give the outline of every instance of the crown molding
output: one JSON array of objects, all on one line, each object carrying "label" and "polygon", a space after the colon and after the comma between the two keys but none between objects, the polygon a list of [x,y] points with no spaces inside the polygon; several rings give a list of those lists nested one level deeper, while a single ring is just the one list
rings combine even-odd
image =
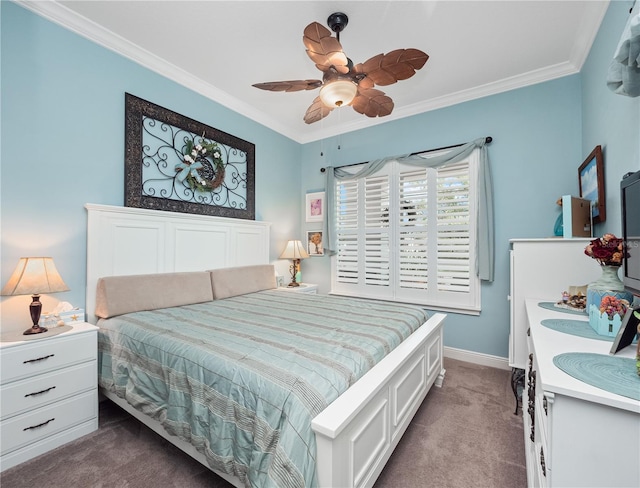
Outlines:
[{"label": "crown molding", "polygon": [[575,44],[570,56],[570,61],[491,83],[428,100],[397,109],[391,114],[383,118],[367,119],[336,124],[329,127],[323,127],[303,133],[258,110],[223,91],[99,25],[54,1],[39,1],[26,0],[17,3],[37,14],[140,65],[149,69],[226,107],[299,143],[303,144],[439,109],[574,74],[579,73],[589,53],[610,2],[588,2],[592,11],[582,19],[582,23],[587,24],[585,18],[592,21],[580,29],[581,35]]},{"label": "crown molding", "polygon": [[60,26],[163,76],[212,100],[256,122],[266,126],[290,138],[296,140],[295,136],[287,126],[255,109],[249,105],[195,76],[174,65],[92,21],[78,14],[55,1],[39,1],[25,0],[17,3],[34,13]]},{"label": "crown molding", "polygon": [[493,95],[529,86],[578,73],[579,71],[572,63],[567,62],[480,86],[439,97],[432,98],[421,102],[397,109],[383,119],[354,121],[329,128],[325,128],[299,142],[306,143],[349,132],[428,112]]}]

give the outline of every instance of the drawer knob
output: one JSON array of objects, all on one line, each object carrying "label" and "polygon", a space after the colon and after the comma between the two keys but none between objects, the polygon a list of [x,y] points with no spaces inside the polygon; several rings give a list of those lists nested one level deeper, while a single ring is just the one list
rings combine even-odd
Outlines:
[{"label": "drawer knob", "polygon": [[24,361],[23,364],[26,364],[41,361],[45,360],[51,357],[55,356],[55,354],[49,354],[49,355],[34,359]]},{"label": "drawer knob", "polygon": [[38,395],[43,394],[51,390],[56,388],[56,386],[53,386],[46,389],[40,391],[27,394],[24,395],[25,397],[34,396]]},{"label": "drawer knob", "polygon": [[55,418],[52,418],[40,424],[33,426],[28,427],[23,429],[23,431],[31,430],[32,429],[36,429],[40,427],[44,426],[55,420]]}]

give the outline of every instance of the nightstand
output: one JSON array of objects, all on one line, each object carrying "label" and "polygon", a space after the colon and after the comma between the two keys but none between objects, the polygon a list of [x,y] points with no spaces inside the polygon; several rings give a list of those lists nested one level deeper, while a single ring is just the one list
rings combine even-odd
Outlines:
[{"label": "nightstand", "polygon": [[97,362],[97,327],[87,323],[75,323],[58,334],[54,327],[42,337],[23,339],[19,332],[6,342],[0,342],[0,472],[94,431],[98,429]]},{"label": "nightstand", "polygon": [[304,283],[300,283],[300,286],[296,287],[288,287],[286,286],[277,288],[278,290],[298,293],[313,294],[317,294],[318,290],[318,285],[316,284]]}]

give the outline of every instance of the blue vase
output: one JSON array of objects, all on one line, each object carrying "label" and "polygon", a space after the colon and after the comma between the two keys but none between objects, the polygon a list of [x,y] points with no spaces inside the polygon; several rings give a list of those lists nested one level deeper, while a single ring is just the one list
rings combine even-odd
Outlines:
[{"label": "blue vase", "polygon": [[625,290],[624,284],[620,279],[618,274],[620,266],[601,265],[602,275],[595,281],[588,284],[587,291],[586,312],[590,313],[592,304],[599,310],[601,301],[604,296],[612,296],[617,298],[626,300],[631,304],[633,301],[633,295]]}]

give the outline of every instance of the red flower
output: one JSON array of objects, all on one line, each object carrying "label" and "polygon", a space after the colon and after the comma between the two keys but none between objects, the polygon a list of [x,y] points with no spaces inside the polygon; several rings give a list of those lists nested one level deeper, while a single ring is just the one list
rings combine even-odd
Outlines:
[{"label": "red flower", "polygon": [[612,234],[605,234],[603,237],[592,240],[589,245],[587,245],[584,251],[585,254],[597,260],[602,265],[621,266],[623,256],[628,257],[628,253],[624,251],[624,241]]}]

